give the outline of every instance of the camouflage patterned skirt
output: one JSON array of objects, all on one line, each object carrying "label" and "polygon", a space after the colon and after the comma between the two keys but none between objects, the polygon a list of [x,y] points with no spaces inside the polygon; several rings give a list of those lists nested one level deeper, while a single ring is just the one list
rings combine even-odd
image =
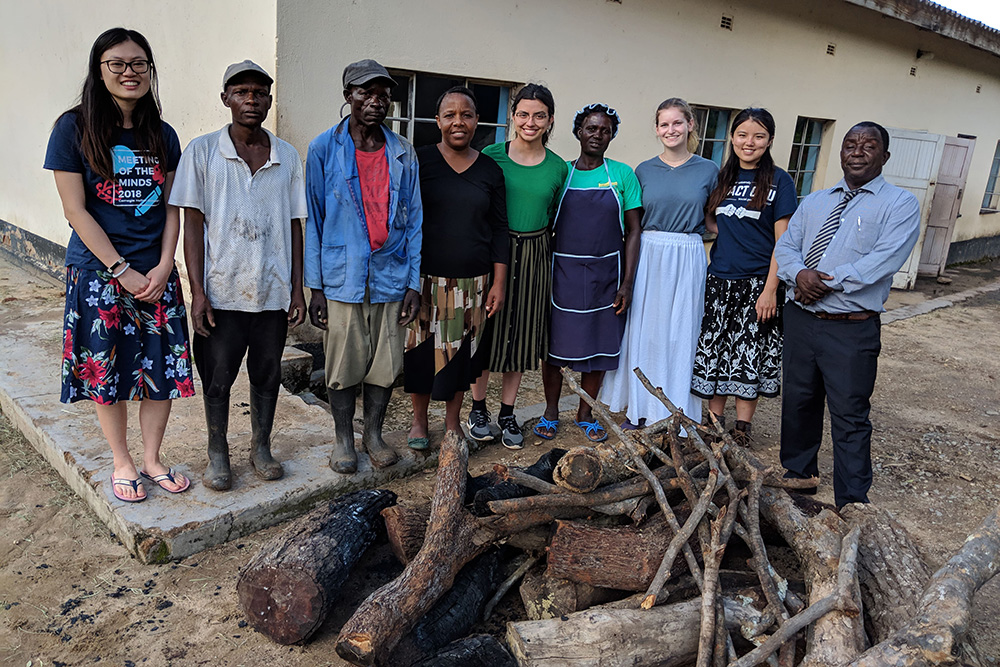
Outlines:
[{"label": "camouflage patterned skirt", "polygon": [[408,393],[429,394],[435,400],[451,400],[457,392],[465,392],[488,365],[490,342],[485,339],[486,320],[485,303],[489,288],[489,275],[470,278],[446,278],[421,274],[421,304],[417,319],[408,326],[404,358],[404,388]]}]

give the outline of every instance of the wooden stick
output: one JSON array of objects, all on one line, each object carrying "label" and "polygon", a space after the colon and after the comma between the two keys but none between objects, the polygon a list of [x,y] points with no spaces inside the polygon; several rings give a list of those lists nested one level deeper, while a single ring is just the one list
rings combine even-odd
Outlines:
[{"label": "wooden stick", "polygon": [[[765,486],[795,490],[800,489],[809,489],[818,487],[820,481],[820,477],[813,477],[802,479],[784,478],[776,476],[773,472],[769,472],[764,476],[762,476],[762,485]],[[744,482],[749,482],[750,478],[742,471],[734,471],[734,475],[737,481]]]},{"label": "wooden stick", "polygon": [[[675,419],[668,434],[670,439],[669,446],[678,481],[681,483],[683,491],[691,506],[696,505],[700,494],[693,480],[684,467],[677,438],[679,431],[679,424]],[[710,535],[709,528],[705,522],[700,522],[698,526],[699,541],[704,555],[710,546]],[[714,504],[710,504],[707,511],[717,517],[718,509]]]},{"label": "wooden stick", "polygon": [[[680,532],[680,525],[673,511],[668,502],[662,485],[645,463],[630,439],[614,421],[606,408],[581,388],[567,368],[563,366],[560,370],[568,386],[586,402],[603,418],[622,443],[636,470],[647,480],[668,523],[675,532]],[[682,550],[691,572],[697,580],[701,578],[701,570],[689,545],[685,543]]]},{"label": "wooden stick", "polygon": [[[645,388],[667,408],[675,418],[679,420],[691,437],[692,441],[701,440],[697,433],[699,429],[705,430],[703,426],[688,416],[667,397],[661,388],[653,386],[640,368],[636,367],[633,371]],[[713,413],[713,419],[720,434],[725,435],[724,431],[715,419]]]},{"label": "wooden stick", "polygon": [[[487,505],[494,514],[506,514],[539,509],[563,507],[589,507],[607,504],[645,495],[652,492],[648,480],[640,478],[638,483],[624,483],[617,485],[611,485],[600,490],[587,493],[556,493],[508,499],[491,501]],[[661,468],[655,471],[663,487],[669,490],[678,488],[676,479],[669,477],[674,471]]]},{"label": "wooden stick", "polygon": [[761,489],[761,475],[754,469],[751,474],[751,488],[748,494],[748,529],[751,540],[750,545],[753,555],[753,563],[762,587],[763,592],[768,604],[768,610],[782,623],[788,620],[789,616],[779,593],[777,585],[772,574],[773,570],[768,558],[759,525],[759,501]]},{"label": "wooden stick", "polygon": [[719,563],[723,549],[720,545],[720,539],[723,522],[728,508],[723,508],[718,519],[712,523],[709,549],[705,559],[704,584],[702,593],[701,620],[699,639],[699,646],[696,667],[711,667],[716,637],[715,629],[718,576]]},{"label": "wooden stick", "polygon": [[844,538],[842,542],[838,574],[837,591],[840,602],[839,609],[845,613],[856,615],[861,613],[854,595],[854,591],[857,587],[857,560],[861,526],[855,525]]},{"label": "wooden stick", "polygon": [[506,579],[499,587],[493,597],[489,600],[485,606],[482,619],[484,622],[488,620],[496,606],[513,585],[517,583],[524,575],[528,571],[539,561],[539,557],[527,557],[511,576]]},{"label": "wooden stick", "polygon": [[670,543],[652,582],[647,590],[646,596],[641,605],[643,609],[650,609],[655,605],[658,595],[664,584],[670,577],[672,565],[683,545],[686,545],[704,515],[715,493],[718,489],[718,474],[714,470],[709,472],[708,481],[697,504],[693,507],[690,515],[682,528],[676,532]]},{"label": "wooden stick", "polygon": [[[850,592],[851,588],[850,582],[856,577],[857,545],[860,532],[857,526],[842,541],[840,564],[838,568],[838,591],[819,600],[781,626],[778,631],[756,648],[729,665],[732,667],[752,667],[763,662],[784,643],[792,639],[802,629],[828,613],[838,609],[848,612],[854,606],[853,597]],[[845,588],[848,593],[844,596]]]},{"label": "wooden stick", "polygon": [[502,479],[512,481],[521,486],[542,493],[569,493],[569,491],[558,486],[544,481],[516,467],[509,467],[502,464],[495,464],[494,470]]}]

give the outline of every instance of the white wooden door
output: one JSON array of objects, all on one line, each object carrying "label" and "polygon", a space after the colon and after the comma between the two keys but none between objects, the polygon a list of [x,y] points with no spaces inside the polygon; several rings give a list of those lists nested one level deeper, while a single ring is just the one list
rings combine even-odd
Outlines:
[{"label": "white wooden door", "polygon": [[918,267],[919,275],[939,276],[945,266],[956,221],[959,215],[962,198],[976,140],[946,136],[943,154],[937,174],[935,187]]},{"label": "white wooden door", "polygon": [[912,253],[893,279],[892,288],[911,289],[915,282],[930,211],[935,189],[935,179],[944,149],[945,136],[919,131],[887,128],[890,135],[890,158],[883,169],[882,173],[886,180],[913,193],[920,203],[921,217],[920,236]]}]

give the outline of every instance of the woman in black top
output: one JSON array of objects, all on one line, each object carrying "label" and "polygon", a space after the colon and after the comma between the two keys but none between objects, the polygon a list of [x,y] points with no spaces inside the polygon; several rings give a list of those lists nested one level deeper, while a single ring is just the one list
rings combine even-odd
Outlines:
[{"label": "woman in black top", "polygon": [[411,394],[414,416],[407,443],[414,449],[428,448],[428,408],[431,398],[446,401],[445,429],[460,432],[460,410],[464,394],[488,364],[489,344],[483,337],[486,319],[498,312],[503,305],[508,256],[506,205],[503,172],[495,162],[471,148],[478,121],[475,96],[468,88],[458,87],[447,90],[438,101],[436,120],[443,136],[440,143],[418,149],[423,216],[421,270],[421,308],[417,319],[409,327],[404,358],[404,390]]}]

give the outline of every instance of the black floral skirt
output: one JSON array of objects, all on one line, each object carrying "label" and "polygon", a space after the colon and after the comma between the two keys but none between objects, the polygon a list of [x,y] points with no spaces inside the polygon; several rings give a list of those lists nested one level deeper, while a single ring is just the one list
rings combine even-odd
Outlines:
[{"label": "black floral skirt", "polygon": [[780,394],[782,343],[783,338],[782,317],[784,297],[783,286],[777,289],[777,316],[766,322],[758,322],[755,307],[766,280],[764,276],[741,279],[723,279],[708,273],[706,285],[705,308],[694,364],[691,393],[709,399],[717,395],[730,396],[751,400],[761,397],[774,397]]}]

